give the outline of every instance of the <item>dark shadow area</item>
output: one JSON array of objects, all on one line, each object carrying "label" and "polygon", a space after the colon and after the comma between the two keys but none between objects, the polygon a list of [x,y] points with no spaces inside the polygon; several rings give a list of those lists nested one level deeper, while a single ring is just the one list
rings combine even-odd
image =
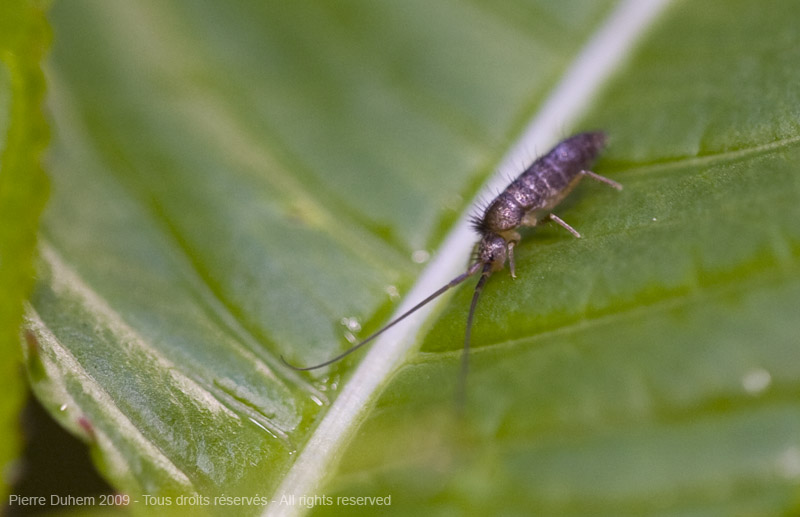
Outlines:
[{"label": "dark shadow area", "polygon": [[[54,421],[34,396],[29,395],[27,404],[21,414],[21,423],[25,444],[18,468],[17,479],[11,490],[10,494],[20,497],[45,497],[46,505],[28,504],[10,505],[8,499],[2,510],[2,514],[11,517],[51,514],[70,509],[70,505],[57,503],[68,502],[69,497],[95,496],[95,501],[99,500],[100,495],[114,494],[114,490],[97,473],[90,459],[88,446],[67,432]],[[88,511],[96,509],[97,505],[80,507]],[[114,507],[106,507],[108,511]]]}]

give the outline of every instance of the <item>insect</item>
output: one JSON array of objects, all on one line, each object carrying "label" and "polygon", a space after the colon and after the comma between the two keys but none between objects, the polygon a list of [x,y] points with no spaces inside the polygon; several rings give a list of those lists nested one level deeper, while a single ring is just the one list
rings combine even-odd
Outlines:
[{"label": "insect", "polygon": [[573,189],[584,175],[619,190],[623,189],[621,184],[588,170],[605,145],[606,139],[604,132],[587,132],[575,135],[560,142],[549,152],[536,160],[487,205],[481,216],[472,217],[472,226],[481,237],[476,245],[474,257],[466,271],[453,279],[413,307],[368,337],[337,356],[315,365],[300,368],[283,361],[294,370],[305,371],[318,369],[340,360],[362,347],[422,307],[475,274],[480,273],[480,277],[475,287],[467,318],[458,394],[459,406],[463,405],[464,389],[468,368],[468,359],[472,322],[479,297],[487,280],[493,272],[502,270],[508,261],[511,278],[516,278],[514,249],[522,238],[517,231],[520,227],[532,227],[549,220],[563,227],[578,239],[582,236],[563,220],[551,212]]}]

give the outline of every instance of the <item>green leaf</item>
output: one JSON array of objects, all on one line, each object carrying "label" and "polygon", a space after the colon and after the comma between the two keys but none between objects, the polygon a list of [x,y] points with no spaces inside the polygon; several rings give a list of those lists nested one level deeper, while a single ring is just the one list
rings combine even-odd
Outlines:
[{"label": "green leaf", "polygon": [[19,413],[25,398],[24,379],[19,369],[21,355],[19,350],[20,328],[23,316],[23,305],[33,286],[34,262],[38,219],[46,196],[46,180],[39,163],[40,155],[48,137],[41,106],[44,93],[44,83],[40,62],[50,38],[41,6],[37,2],[5,1],[0,4],[0,375],[3,379],[3,392],[0,398],[0,493],[4,498],[20,469],[16,462],[21,447]]},{"label": "green leaf", "polygon": [[[766,8],[744,2],[675,3],[660,15],[642,41],[626,40],[627,60],[603,61],[604,39],[614,5],[591,1],[516,3],[350,2],[333,7],[323,3],[72,2],[55,5],[50,102],[56,135],[52,153],[54,192],[45,220],[39,281],[28,323],[39,345],[27,354],[34,389],[60,422],[90,442],[100,469],[144,514],[183,494],[209,497],[208,513],[225,512],[216,496],[241,496],[240,513],[299,512],[315,504],[320,513],[344,510],[342,496],[389,497],[394,513],[719,513],[788,513],[795,509],[800,468],[800,412],[794,396],[799,376],[800,220],[798,63],[797,6],[787,0]],[[442,284],[419,285],[442,260],[465,267],[469,242],[444,239],[472,207],[471,198],[542,105],[564,108],[548,135],[601,127],[611,142],[595,170],[626,185],[622,193],[585,181],[557,212],[584,235],[577,241],[556,226],[527,231],[516,251],[517,281],[501,271],[488,282],[476,315],[465,414],[459,419],[453,405],[471,285],[445,298],[436,316],[405,325],[407,333],[424,324],[417,343],[386,338],[358,366],[363,354],[310,374],[294,372],[279,360],[312,365],[345,350],[355,325],[362,337],[383,325],[395,306],[394,293],[406,294],[424,269],[411,258],[438,251],[414,292],[431,292]],[[583,55],[613,80],[573,75]],[[551,102],[572,83],[590,88],[560,104]],[[280,505],[283,496],[329,496],[323,498]],[[142,494],[165,498],[148,505]],[[369,503],[347,510],[376,511]]]}]

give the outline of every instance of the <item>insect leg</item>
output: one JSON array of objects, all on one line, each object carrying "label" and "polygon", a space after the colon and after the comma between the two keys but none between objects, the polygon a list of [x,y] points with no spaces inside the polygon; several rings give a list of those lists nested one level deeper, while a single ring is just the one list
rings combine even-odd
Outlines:
[{"label": "insect leg", "polygon": [[516,279],[515,268],[515,264],[513,251],[515,246],[520,242],[521,238],[520,234],[516,232],[511,232],[507,237],[507,244],[506,244],[508,263],[509,261],[509,268],[511,275],[512,279]]},{"label": "insect leg", "polygon": [[622,190],[623,186],[619,183],[615,181],[600,175],[588,170],[582,170],[581,174],[589,177],[595,180],[606,184],[618,190]]},{"label": "insect leg", "polygon": [[554,214],[550,212],[546,217],[558,224],[564,228],[577,238],[581,238],[580,233],[576,231],[576,230],[563,220]]},{"label": "insect leg", "polygon": [[515,268],[515,264],[513,251],[516,244],[515,240],[507,243],[507,252],[510,272],[512,279],[516,279]]}]

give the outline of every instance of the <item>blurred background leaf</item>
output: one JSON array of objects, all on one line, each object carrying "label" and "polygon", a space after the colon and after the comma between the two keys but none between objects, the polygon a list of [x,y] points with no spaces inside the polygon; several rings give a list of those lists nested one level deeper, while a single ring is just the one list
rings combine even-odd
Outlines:
[{"label": "blurred background leaf", "polygon": [[0,493],[4,498],[21,470],[17,460],[21,446],[19,416],[25,395],[24,377],[20,371],[19,330],[23,315],[23,304],[33,286],[34,274],[34,259],[38,219],[47,194],[46,179],[40,165],[40,157],[48,138],[47,126],[41,108],[44,92],[44,79],[40,65],[49,42],[49,34],[41,3],[13,0],[0,3],[0,376],[3,380],[3,394],[0,398],[0,467],[2,474]]},{"label": "blurred background leaf", "polygon": [[[29,317],[28,369],[37,395],[62,424],[91,443],[98,467],[120,492],[174,497],[181,494],[260,496],[270,498],[357,360],[308,375],[287,370],[277,357],[308,365],[342,351],[355,321],[367,332],[379,326],[422,267],[411,258],[434,250],[490,172],[613,6],[612,2],[509,2],[347,2],[338,4],[80,1],[57,3],[51,11],[55,41],[48,71],[54,138],[50,160],[54,186],[42,233],[40,276]],[[598,98],[580,128],[603,128],[612,141],[597,170],[626,184],[621,194],[596,184],[582,186],[558,212],[585,235],[579,242],[553,227],[527,233],[517,253],[519,280],[496,274],[478,308],[466,420],[453,420],[452,401],[470,287],[453,295],[405,366],[393,377],[319,493],[392,496],[392,511],[582,514],[591,509],[606,513],[780,513],[795,508],[800,470],[797,323],[799,233],[798,130],[798,9],[793,2],[776,2],[770,7],[721,1],[674,4]]]}]

